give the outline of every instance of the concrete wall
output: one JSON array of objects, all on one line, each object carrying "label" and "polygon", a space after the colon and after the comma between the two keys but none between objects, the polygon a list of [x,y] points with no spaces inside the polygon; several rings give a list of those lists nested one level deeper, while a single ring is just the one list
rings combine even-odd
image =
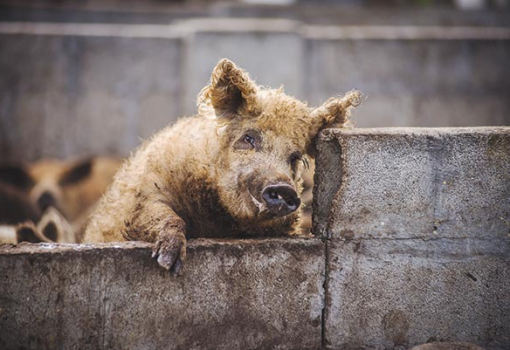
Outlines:
[{"label": "concrete wall", "polygon": [[171,38],[138,38],[130,36],[108,35],[63,35],[59,34],[37,35],[18,33],[0,36],[0,158],[9,160],[34,159],[47,156],[63,157],[92,154],[119,154],[126,155],[139,144],[139,138],[146,138],[176,119],[181,113],[180,102],[182,82],[180,56],[181,39]]},{"label": "concrete wall", "polygon": [[77,23],[108,23],[167,24],[180,19],[199,17],[275,18],[284,18],[302,21],[309,24],[350,25],[370,25],[427,26],[436,25],[457,26],[508,27],[510,23],[510,2],[506,0],[491,1],[489,6],[482,10],[468,11],[459,11],[453,5],[453,1],[444,1],[425,4],[414,1],[403,3],[399,1],[386,1],[382,4],[379,0],[370,1],[360,0],[326,0],[280,1],[294,4],[279,6],[264,4],[255,5],[253,1],[213,1],[209,0],[171,1],[124,0],[121,6],[118,0],[89,0],[85,2],[42,0],[0,0],[0,21],[64,22]]},{"label": "concrete wall", "polygon": [[173,278],[150,258],[150,245],[143,243],[92,245],[22,245],[0,247],[0,349],[42,349],[65,348],[96,349],[118,348],[131,349],[279,349],[400,350],[431,341],[466,341],[481,345],[488,350],[507,350],[510,345],[510,128],[408,129],[380,129],[327,130],[321,135],[318,146],[314,217],[314,230],[326,243],[318,239],[196,240],[189,242],[187,263],[183,276]]},{"label": "concrete wall", "polygon": [[323,305],[324,247],[320,241],[299,239],[260,241],[192,241],[188,246],[188,259],[184,275],[173,278],[152,259],[150,245],[144,243],[106,244],[94,246],[51,245],[45,244],[0,247],[0,349],[266,349],[319,349],[321,342],[321,321]]},{"label": "concrete wall", "polygon": [[314,210],[314,232],[328,239],[326,298],[324,344],[327,349],[347,349],[408,346],[435,340],[466,341],[480,344],[490,349],[508,349],[510,345],[510,128],[461,129],[390,129],[326,130],[319,139]]},{"label": "concrete wall", "polygon": [[220,19],[197,19],[169,25],[124,25],[88,24],[0,23],[0,160],[33,160],[43,157],[66,157],[102,153],[129,154],[143,138],[183,115],[195,113],[195,97],[207,82],[213,66],[221,57],[229,57],[248,70],[258,83],[277,87],[283,84],[288,92],[315,105],[356,87],[368,96],[355,115],[356,126],[459,126],[510,125],[510,29],[501,28],[379,27],[345,27],[313,26],[286,20]]}]

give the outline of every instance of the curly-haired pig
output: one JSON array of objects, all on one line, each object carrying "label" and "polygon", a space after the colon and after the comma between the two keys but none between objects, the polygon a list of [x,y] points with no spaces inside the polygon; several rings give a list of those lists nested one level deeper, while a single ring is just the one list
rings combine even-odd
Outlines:
[{"label": "curly-haired pig", "polygon": [[84,242],[105,242],[135,240],[154,242],[153,255],[162,267],[179,274],[186,256],[186,239],[198,237],[260,237],[293,235],[299,232],[301,211],[302,169],[306,156],[313,156],[314,138],[321,129],[328,125],[346,125],[351,107],[360,103],[361,94],[355,90],[342,97],[331,98],[319,108],[310,108],[305,103],[285,94],[282,89],[272,89],[256,85],[243,70],[227,59],[222,59],[214,69],[210,82],[198,96],[198,115],[182,119],[175,124],[164,129],[143,144],[118,172],[112,185],[100,202],[85,232]]}]

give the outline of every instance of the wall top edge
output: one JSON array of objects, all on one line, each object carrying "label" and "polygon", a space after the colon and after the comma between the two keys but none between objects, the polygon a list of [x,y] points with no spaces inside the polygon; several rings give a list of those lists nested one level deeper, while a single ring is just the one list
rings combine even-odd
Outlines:
[{"label": "wall top edge", "polygon": [[141,38],[179,39],[193,34],[200,33],[246,34],[250,33],[269,34],[282,34],[297,35],[309,40],[510,40],[510,28],[502,27],[454,27],[432,26],[328,26],[306,25],[297,21],[282,19],[265,19],[213,18],[199,18],[179,21],[172,24],[164,25],[134,24],[101,24],[69,23],[19,22],[6,22],[0,23],[0,35],[37,35],[70,36],[118,37]]},{"label": "wall top edge", "polygon": [[[130,241],[132,242],[120,242],[89,244],[38,243],[34,244],[30,243],[23,243],[16,245],[8,244],[0,245],[0,255],[14,255],[50,253],[75,252],[95,251],[99,252],[104,251],[121,250],[125,251],[142,250],[152,250],[152,243],[140,242]],[[284,237],[282,238],[235,239],[206,239],[204,238],[188,240],[187,248],[192,250],[201,248],[214,249],[225,247],[272,247],[276,246],[286,248],[297,246],[305,247],[322,246],[322,242],[318,238],[312,237]]]},{"label": "wall top edge", "polygon": [[374,128],[355,128],[349,129],[331,128],[323,130],[320,136],[323,139],[328,139],[332,137],[343,136],[365,136],[376,135],[415,136],[420,136],[463,135],[471,134],[478,135],[486,135],[499,134],[510,135],[510,127],[506,126],[491,126],[489,127],[440,127],[436,128],[422,127],[396,127]]}]

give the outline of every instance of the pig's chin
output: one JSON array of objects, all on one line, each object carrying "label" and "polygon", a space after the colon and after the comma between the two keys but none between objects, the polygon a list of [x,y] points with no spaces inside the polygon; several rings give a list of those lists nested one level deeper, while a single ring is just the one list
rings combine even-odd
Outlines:
[{"label": "pig's chin", "polygon": [[268,212],[266,203],[257,196],[252,194],[250,191],[246,191],[239,199],[242,204],[236,207],[234,211],[230,213],[241,222],[247,223],[251,223],[255,224],[258,222],[262,222],[270,220],[276,218]]}]

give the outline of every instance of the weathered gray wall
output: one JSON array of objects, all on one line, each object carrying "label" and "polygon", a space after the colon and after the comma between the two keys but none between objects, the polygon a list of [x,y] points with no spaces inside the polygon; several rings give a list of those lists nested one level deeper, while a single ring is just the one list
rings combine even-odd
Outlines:
[{"label": "weathered gray wall", "polygon": [[170,25],[122,25],[88,24],[0,23],[0,160],[32,160],[42,157],[64,157],[103,153],[126,155],[144,138],[182,115],[194,113],[196,95],[207,82],[213,66],[221,57],[228,57],[249,71],[259,84],[277,87],[283,84],[288,92],[315,105],[357,87],[368,96],[355,115],[356,126],[473,126],[510,124],[510,28],[344,27],[312,26],[285,20],[217,19],[196,19]]},{"label": "weathered gray wall", "polygon": [[0,159],[16,160],[23,159],[35,159],[46,156],[66,157],[91,154],[119,154],[126,155],[139,144],[139,137],[145,138],[176,119],[181,113],[180,103],[182,80],[180,51],[181,41],[173,38],[147,38],[83,35],[34,35],[20,34],[0,35]]},{"label": "weathered gray wall", "polygon": [[506,41],[480,40],[449,40],[418,38],[411,40],[400,38],[392,40],[332,40],[316,38],[309,41],[309,64],[306,95],[311,103],[318,104],[326,98],[327,93],[347,91],[355,87],[368,97],[356,113],[356,125],[360,127],[419,126],[428,127],[461,126],[510,125],[510,44]]},{"label": "weathered gray wall", "polygon": [[462,129],[388,129],[326,130],[321,136],[318,146],[314,232],[328,238],[326,300],[324,337],[326,348],[344,350],[381,346],[389,348],[419,344],[432,340],[466,341],[481,344],[491,349],[509,349],[510,342],[510,128]]},{"label": "weathered gray wall", "polygon": [[150,245],[145,243],[106,244],[97,246],[47,245],[21,245],[16,248],[0,246],[0,349],[238,349],[319,349],[321,345],[321,321],[323,305],[324,260],[324,246],[319,240],[292,239],[236,241],[192,241],[188,247],[188,259],[184,274],[173,278],[152,259]]}]

